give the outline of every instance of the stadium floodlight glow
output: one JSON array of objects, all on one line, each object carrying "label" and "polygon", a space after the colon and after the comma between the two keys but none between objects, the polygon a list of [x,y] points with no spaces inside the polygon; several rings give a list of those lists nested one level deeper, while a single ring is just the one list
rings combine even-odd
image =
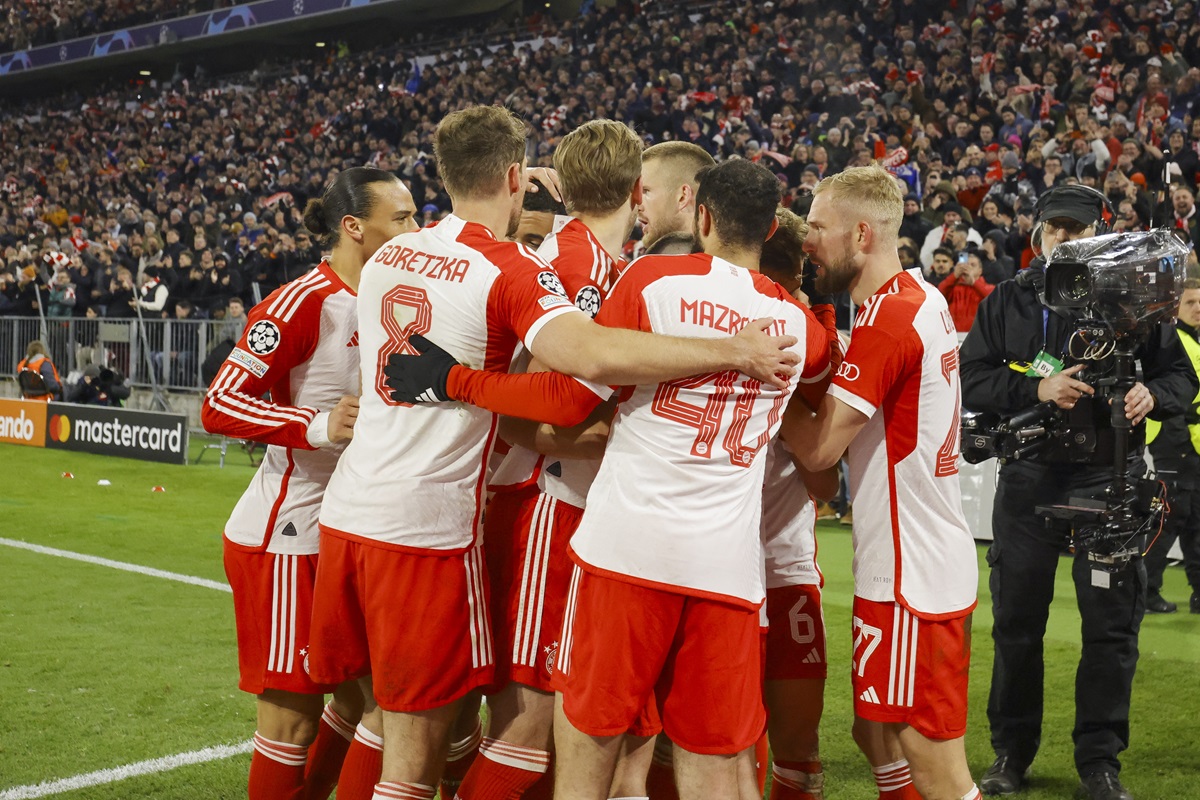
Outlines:
[{"label": "stadium floodlight glow", "polygon": [[147,77],[151,75],[151,71],[147,70],[140,70],[139,73],[140,76],[145,76]]},{"label": "stadium floodlight glow", "polygon": [[316,41],[315,46],[319,48],[322,48],[326,46],[326,42],[317,42]]}]

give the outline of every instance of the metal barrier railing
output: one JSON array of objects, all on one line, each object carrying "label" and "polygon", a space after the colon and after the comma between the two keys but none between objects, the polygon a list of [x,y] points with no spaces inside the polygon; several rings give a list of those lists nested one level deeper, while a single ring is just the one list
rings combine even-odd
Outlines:
[{"label": "metal barrier railing", "polygon": [[44,341],[51,359],[64,379],[92,363],[119,371],[130,385],[178,390],[202,390],[206,387],[201,377],[201,365],[213,348],[225,339],[232,338],[233,329],[227,321],[190,320],[78,318],[0,317],[0,376],[15,376],[16,366],[25,355],[28,344],[35,340]]}]

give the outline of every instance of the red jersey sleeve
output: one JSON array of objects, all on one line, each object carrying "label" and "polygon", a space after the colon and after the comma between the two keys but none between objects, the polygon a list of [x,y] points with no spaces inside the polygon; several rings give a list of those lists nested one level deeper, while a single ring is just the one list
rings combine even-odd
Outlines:
[{"label": "red jersey sleeve", "polygon": [[797,391],[811,408],[817,408],[830,383],[833,347],[841,347],[835,324],[831,331],[827,324],[823,324],[810,309],[802,307],[806,326],[804,337],[805,345],[804,363],[799,372]]},{"label": "red jersey sleeve", "polygon": [[594,239],[582,224],[576,220],[568,224],[556,237],[558,244],[558,252],[551,262],[560,278],[568,296],[576,307],[594,319],[597,315],[611,286],[617,270],[613,260]]},{"label": "red jersey sleeve", "polygon": [[292,368],[308,360],[317,346],[320,328],[320,309],[324,294],[308,292],[295,308],[277,301],[290,289],[288,283],[250,311],[246,328],[236,346],[222,365],[205,396],[201,411],[201,421],[206,431],[267,444],[311,450],[307,435],[308,427],[320,411],[315,408],[291,405],[289,377]]},{"label": "red jersey sleeve", "polygon": [[570,427],[580,423],[599,405],[603,398],[572,377],[557,372],[546,372],[511,374],[484,370],[473,370],[458,365],[451,368],[447,388],[451,397],[502,415],[541,422],[562,427]]},{"label": "red jersey sleeve", "polygon": [[518,250],[518,245],[509,243],[519,255],[507,260],[489,294],[487,314],[491,331],[501,328],[511,330],[532,353],[531,343],[544,325],[552,319],[565,313],[575,313],[577,309],[566,296],[565,290],[556,272],[543,261],[528,256]]},{"label": "red jersey sleeve", "polygon": [[869,417],[873,415],[889,392],[914,363],[919,367],[921,357],[919,340],[913,333],[910,314],[906,325],[902,319],[894,326],[886,317],[886,303],[876,316],[872,325],[857,324],[852,333],[850,345],[830,387],[831,394]]}]

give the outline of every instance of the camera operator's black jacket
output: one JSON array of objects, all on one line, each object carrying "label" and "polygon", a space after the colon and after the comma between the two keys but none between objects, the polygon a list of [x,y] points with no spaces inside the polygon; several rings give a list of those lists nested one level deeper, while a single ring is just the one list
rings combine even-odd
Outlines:
[{"label": "camera operator's black jacket", "polygon": [[[1010,415],[1038,404],[1037,388],[1040,381],[1012,368],[1008,364],[1029,364],[1042,350],[1061,359],[1076,322],[1044,308],[1037,294],[1043,261],[1039,259],[1012,280],[1003,282],[981,302],[973,325],[960,349],[963,407],[972,411]],[[1197,376],[1183,347],[1170,324],[1159,324],[1135,354],[1142,366],[1142,381],[1158,401],[1149,416],[1160,421],[1186,412],[1193,403],[1198,387]],[[1085,396],[1068,415],[1068,426],[1089,418],[1097,429],[1098,445],[1094,464],[1111,463],[1111,431],[1106,403],[1098,394],[1094,400]],[[1131,453],[1139,450],[1144,438],[1144,425],[1134,427]],[[1090,384],[1088,368],[1078,378]]]}]

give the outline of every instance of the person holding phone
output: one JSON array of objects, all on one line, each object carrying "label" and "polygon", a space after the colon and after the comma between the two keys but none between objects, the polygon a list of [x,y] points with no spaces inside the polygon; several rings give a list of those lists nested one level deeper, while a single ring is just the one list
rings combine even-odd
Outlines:
[{"label": "person holding phone", "polygon": [[984,279],[982,260],[977,249],[965,249],[958,252],[953,269],[938,285],[938,289],[946,299],[956,330],[965,333],[971,329],[979,303],[994,290],[995,286]]}]

